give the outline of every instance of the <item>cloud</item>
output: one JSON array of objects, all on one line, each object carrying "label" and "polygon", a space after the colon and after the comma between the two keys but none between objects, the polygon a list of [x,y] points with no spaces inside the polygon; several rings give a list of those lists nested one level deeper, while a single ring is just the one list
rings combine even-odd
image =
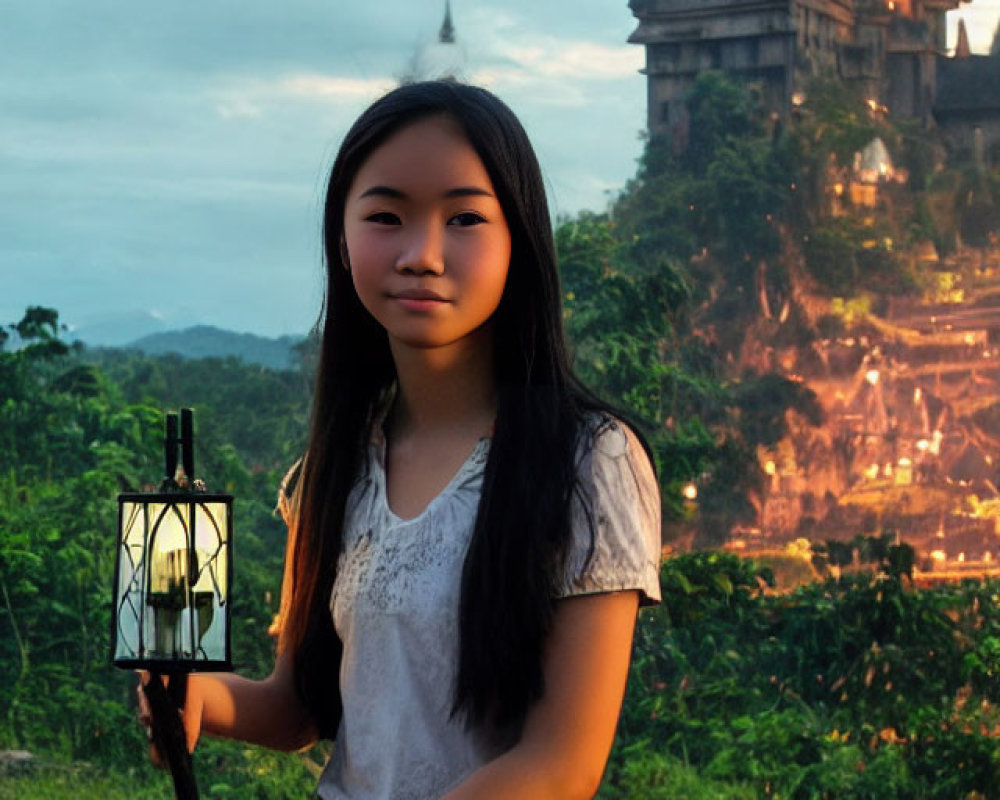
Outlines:
[{"label": "cloud", "polygon": [[244,77],[225,76],[203,90],[203,94],[218,117],[227,120],[252,120],[287,113],[291,104],[321,104],[327,111],[332,106],[353,110],[360,104],[367,104],[393,87],[394,81],[389,77],[369,78],[356,78],[342,75],[303,72],[265,79],[254,76]]},{"label": "cloud", "polygon": [[247,97],[235,96],[218,102],[215,107],[216,113],[224,119],[241,119],[256,118],[261,116],[263,112],[262,107],[252,101]]},{"label": "cloud", "polygon": [[643,64],[643,54],[640,48],[628,45],[615,47],[587,41],[566,41],[547,37],[544,41],[529,46],[507,45],[501,52],[517,63],[519,67],[536,75],[547,77],[571,78],[575,81],[584,80],[608,80],[634,76]]},{"label": "cloud", "polygon": [[280,90],[293,96],[325,99],[348,99],[352,101],[374,99],[393,87],[394,81],[388,78],[363,79],[317,74],[301,74],[282,79],[278,85]]},{"label": "cloud", "polygon": [[585,41],[562,41],[548,36],[541,40],[525,44],[500,43],[490,54],[490,58],[485,65],[474,70],[470,76],[472,81],[492,88],[499,92],[511,92],[530,97],[533,102],[542,101],[549,105],[568,107],[580,107],[594,103],[593,91],[595,82],[633,81],[643,63],[643,55],[640,48],[611,46]]},{"label": "cloud", "polygon": [[[547,4],[527,3],[518,1],[501,8],[493,5],[466,8],[461,16],[456,3],[456,20],[461,42],[476,42],[469,78],[505,96],[517,97],[527,104],[541,104],[563,108],[582,107],[594,103],[595,87],[603,97],[617,80],[635,83],[644,59],[643,49],[625,42],[633,21],[628,13],[617,15],[620,26],[596,26],[575,17],[610,18],[609,12],[594,7],[602,4],[586,0],[576,0],[573,13],[567,16],[565,7],[551,7]],[[563,21],[555,25],[550,18],[559,17]]]},{"label": "cloud", "polygon": [[[323,184],[340,138],[366,105],[389,89],[422,47],[434,42],[444,5],[438,0],[386,0],[381,4],[301,0],[215,0],[178,0],[169,4],[123,4],[118,0],[0,0],[6,14],[0,30],[0,160],[4,176],[0,184],[0,311],[14,319],[28,303],[54,305],[71,321],[113,306],[145,312],[153,302],[173,326],[177,310],[194,296],[200,305],[184,318],[273,334],[309,328],[322,297],[319,264]],[[639,150],[634,133],[644,122],[645,83],[639,74],[643,49],[624,43],[635,24],[626,3],[603,0],[452,0],[452,12],[471,78],[495,90],[517,112],[537,149],[557,213],[602,207],[610,190],[631,174]]]}]

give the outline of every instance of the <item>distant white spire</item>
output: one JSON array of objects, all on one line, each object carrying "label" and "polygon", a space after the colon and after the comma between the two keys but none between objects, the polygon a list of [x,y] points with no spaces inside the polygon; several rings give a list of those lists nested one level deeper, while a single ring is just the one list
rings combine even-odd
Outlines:
[{"label": "distant white spire", "polygon": [[462,80],[466,69],[466,55],[464,47],[458,42],[451,12],[450,0],[446,0],[444,19],[437,37],[416,49],[401,80],[404,84],[425,80],[447,79]]},{"label": "distant white spire", "polygon": [[439,42],[443,44],[455,44],[455,32],[451,17],[450,0],[446,0],[445,17],[439,33]]}]

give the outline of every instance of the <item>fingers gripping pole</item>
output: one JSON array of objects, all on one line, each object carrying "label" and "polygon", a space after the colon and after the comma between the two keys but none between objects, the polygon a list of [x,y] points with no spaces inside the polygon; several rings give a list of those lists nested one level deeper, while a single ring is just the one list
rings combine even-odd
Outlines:
[{"label": "fingers gripping pole", "polygon": [[184,729],[179,711],[186,693],[187,674],[172,674],[168,690],[164,688],[160,674],[153,672],[143,689],[150,707],[153,740],[168,766],[172,776],[177,800],[198,800],[199,794]]}]

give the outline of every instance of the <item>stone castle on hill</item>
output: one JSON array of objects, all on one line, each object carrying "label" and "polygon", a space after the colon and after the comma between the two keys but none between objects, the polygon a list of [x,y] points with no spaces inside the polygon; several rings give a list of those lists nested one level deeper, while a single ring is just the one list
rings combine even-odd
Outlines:
[{"label": "stone castle on hill", "polygon": [[[737,359],[742,366],[792,377],[812,389],[824,408],[825,424],[816,428],[793,416],[790,434],[771,448],[759,448],[757,455],[766,486],[755,500],[756,521],[731,529],[729,546],[763,550],[801,537],[814,541],[893,531],[915,549],[922,573],[940,575],[984,574],[1000,565],[1000,242],[978,249],[959,245],[955,252],[940,257],[933,246],[907,256],[922,262],[941,286],[918,297],[893,297],[840,333],[801,345],[748,336]],[[827,75],[860,87],[871,102],[941,133],[952,163],[975,161],[979,167],[1000,166],[1000,35],[988,56],[972,56],[964,25],[951,55],[945,49],[945,13],[961,6],[956,0],[630,0],[638,25],[630,40],[646,47],[649,133],[682,149],[697,132],[689,129],[684,99],[699,73],[715,68],[757,88],[765,105],[782,116],[801,104],[812,76]],[[863,210],[890,200],[860,193],[849,204]],[[817,300],[810,313],[817,317],[828,308]]]},{"label": "stone castle on hill", "polygon": [[629,5],[639,24],[628,41],[645,46],[648,89],[648,130],[652,137],[670,136],[681,148],[688,136],[684,97],[700,72],[715,68],[760,88],[765,105],[782,114],[798,102],[810,76],[833,75],[862,87],[866,96],[888,107],[891,114],[939,125],[952,153],[971,158],[977,141],[986,153],[1000,156],[1000,55],[971,56],[963,25],[954,57],[946,56],[945,13],[973,0],[630,0]]}]

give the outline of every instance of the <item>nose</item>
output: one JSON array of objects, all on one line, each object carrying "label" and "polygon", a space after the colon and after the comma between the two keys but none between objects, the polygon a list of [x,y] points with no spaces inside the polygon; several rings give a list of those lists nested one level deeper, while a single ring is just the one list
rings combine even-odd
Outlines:
[{"label": "nose", "polygon": [[413,274],[441,274],[444,269],[443,246],[443,237],[439,227],[429,222],[411,225],[396,263],[397,272]]}]

